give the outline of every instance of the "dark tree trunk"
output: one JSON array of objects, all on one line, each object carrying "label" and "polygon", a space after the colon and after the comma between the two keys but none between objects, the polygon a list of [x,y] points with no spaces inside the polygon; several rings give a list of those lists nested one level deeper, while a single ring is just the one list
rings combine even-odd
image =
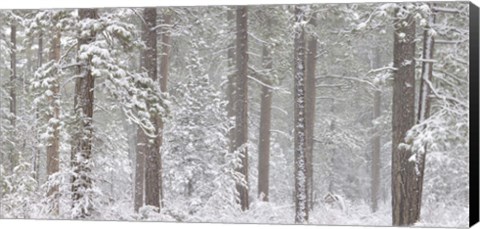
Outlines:
[{"label": "dark tree trunk", "polygon": [[[90,216],[93,206],[85,201],[80,205],[79,201],[85,198],[91,198],[85,195],[92,187],[92,178],[90,177],[91,167],[92,140],[93,134],[93,118],[94,96],[94,85],[95,79],[90,68],[91,64],[91,56],[86,60],[77,60],[81,63],[78,67],[78,73],[81,77],[77,78],[75,84],[74,110],[77,117],[77,131],[74,137],[74,141],[72,145],[72,160],[73,176],[72,178],[73,208],[80,208],[80,212],[73,218],[85,218]],[[79,9],[78,13],[81,20],[98,18],[97,9]],[[83,36],[78,38],[78,48],[82,45],[88,44],[94,41],[96,34],[92,32],[89,36]]]},{"label": "dark tree trunk", "polygon": [[[260,124],[259,131],[259,145],[258,174],[258,194],[262,201],[269,201],[269,174],[270,152],[270,139],[271,121],[272,99],[272,90],[269,86],[262,85],[261,102]],[[270,73],[272,66],[272,59],[270,51],[267,43],[263,47],[263,64],[265,69]],[[271,85],[270,81],[264,78],[263,83],[267,85]]]},{"label": "dark tree trunk", "polygon": [[[145,164],[145,205],[148,205],[160,208],[160,156],[159,127],[157,122],[158,118],[155,114],[151,120],[156,126],[156,132],[157,136],[152,139],[147,139],[146,145]],[[157,69],[157,31],[151,29],[156,27],[157,13],[156,8],[145,8],[143,16],[145,23],[143,26],[143,40],[145,43],[146,47],[143,53],[143,62],[142,60],[143,67],[147,72],[149,77],[156,81],[158,80]]]},{"label": "dark tree trunk", "polygon": [[248,19],[247,8],[246,6],[238,6],[236,12],[236,65],[237,69],[235,97],[236,97],[235,108],[236,113],[235,126],[235,149],[239,151],[241,155],[242,166],[236,170],[242,174],[243,174],[246,184],[237,183],[236,187],[239,194],[241,209],[245,211],[249,208],[248,179],[248,151],[247,147],[248,137],[248,74],[248,32],[247,23]]},{"label": "dark tree trunk", "polygon": [[[414,184],[411,179],[416,177],[415,172],[414,163],[408,162],[412,152],[401,145],[406,143],[404,139],[408,130],[415,124],[415,43],[415,18],[410,14],[403,18],[396,18],[394,24],[395,24],[394,39],[394,68],[396,68],[394,75],[393,97],[392,108],[392,207],[392,222],[393,226],[405,226],[414,224],[415,207],[414,198]],[[400,9],[398,7],[393,14],[396,16]]]},{"label": "dark tree trunk", "polygon": [[[305,127],[306,145],[305,149],[306,153],[307,168],[308,198],[308,203],[311,210],[313,207],[313,166],[314,134],[315,120],[316,88],[316,82],[315,78],[316,70],[317,41],[316,34],[310,34],[308,38],[307,50],[306,59],[307,64],[306,69],[306,78],[305,83],[306,87],[305,98],[306,107],[305,108],[306,112],[305,117],[306,129]],[[311,27],[316,27],[316,14],[313,14],[309,22],[313,26]]]},{"label": "dark tree trunk", "polygon": [[[420,84],[419,103],[418,115],[417,122],[418,124],[422,122],[426,119],[430,117],[431,104],[430,95],[430,87],[428,86],[428,82],[431,82],[433,78],[433,62],[427,61],[422,62],[422,68]],[[418,173],[415,179],[415,190],[414,203],[416,203],[414,211],[414,222],[418,221],[421,215],[422,197],[425,166],[426,155],[427,151],[427,146],[424,146],[424,153],[416,153],[416,160],[418,171]],[[425,28],[423,36],[424,37],[423,48],[423,60],[429,60],[433,59],[434,51],[434,46],[435,40],[433,36],[429,34],[429,29],[430,31],[432,25],[435,24],[435,16],[433,13],[429,17],[427,26]],[[430,4],[431,7],[434,4]]]},{"label": "dark tree trunk", "polygon": [[16,127],[17,105],[17,98],[16,83],[17,79],[16,60],[16,28],[17,28],[14,21],[11,25],[10,40],[11,44],[10,63],[10,89],[9,93],[10,97],[10,115],[11,113],[10,123],[12,128],[11,133],[11,141],[13,144],[11,148],[9,156],[10,162],[10,171],[13,172],[15,167],[18,165],[19,156],[15,149],[14,143],[16,142],[15,138]]},{"label": "dark tree trunk", "polygon": [[[59,122],[53,122],[50,127],[53,129],[52,136],[48,139],[47,148],[47,176],[51,176],[59,171],[59,151],[60,141]],[[51,91],[54,93],[48,97],[49,106],[53,108],[48,115],[47,120],[59,120],[60,116],[59,91],[59,85],[56,76],[55,79],[52,83]],[[51,43],[51,47],[49,55],[50,60],[58,63],[60,59],[61,44],[60,39],[61,37],[60,32],[57,32],[52,39]],[[59,211],[58,200],[58,185],[54,185],[47,191],[47,196],[51,198],[52,204],[52,208],[50,212],[53,214],[58,215]]]},{"label": "dark tree trunk", "polygon": [[295,175],[295,223],[307,223],[309,210],[308,205],[308,185],[306,177],[307,175],[306,152],[306,142],[305,129],[306,125],[305,118],[306,109],[305,108],[305,72],[306,68],[305,57],[305,32],[302,23],[304,20],[305,15],[304,6],[297,5],[295,8],[295,21],[296,25],[294,43],[294,141]]}]

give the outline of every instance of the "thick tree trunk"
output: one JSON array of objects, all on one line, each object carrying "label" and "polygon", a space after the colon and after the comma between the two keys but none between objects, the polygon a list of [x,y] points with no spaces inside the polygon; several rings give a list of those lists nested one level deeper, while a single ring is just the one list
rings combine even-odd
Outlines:
[{"label": "thick tree trunk", "polygon": [[[76,114],[78,128],[74,138],[72,153],[72,165],[74,174],[72,178],[73,208],[79,211],[75,213],[74,218],[84,218],[89,217],[93,208],[89,199],[88,193],[92,186],[92,178],[90,177],[91,167],[91,161],[93,130],[94,87],[95,79],[90,68],[91,62],[91,57],[86,60],[78,60],[82,63],[78,68],[78,73],[81,77],[76,79],[75,87],[74,110]],[[96,9],[81,9],[77,11],[81,20],[90,19],[95,19],[98,17]],[[92,33],[90,36],[78,38],[78,47],[88,44],[94,41],[96,34]]]},{"label": "thick tree trunk", "polygon": [[[160,194],[161,196],[160,187],[160,168],[161,170],[160,162],[160,141],[158,121],[158,117],[154,115],[151,121],[156,125],[156,138],[147,140],[147,149],[145,157],[146,164],[145,169],[145,205],[148,205],[160,208]],[[145,23],[143,26],[143,40],[145,43],[146,47],[143,54],[143,62],[142,60],[143,67],[147,72],[149,77],[156,81],[158,80],[157,69],[157,31],[151,29],[156,27],[157,13],[156,8],[145,8],[143,16]],[[161,81],[166,80],[166,77],[164,77]]]},{"label": "thick tree trunk", "polygon": [[[415,123],[415,42],[415,18],[410,14],[403,18],[396,18],[394,24],[395,24],[394,39],[394,68],[396,68],[394,75],[393,97],[392,108],[392,207],[392,222],[393,226],[405,226],[414,224],[414,213],[415,209],[414,196],[414,186],[412,180],[415,175],[414,163],[408,162],[412,152],[401,144],[405,144],[404,139],[407,132]],[[397,15],[400,9],[396,8],[394,15]]]},{"label": "thick tree trunk", "polygon": [[[306,153],[307,168],[308,198],[310,209],[313,209],[313,165],[314,133],[315,121],[316,87],[316,82],[315,78],[316,70],[317,41],[317,37],[313,34],[310,34],[308,38],[306,60],[307,64],[306,69],[306,78],[305,83],[306,87],[305,98],[306,107],[305,108],[306,112],[305,117],[306,128],[305,129],[306,145],[305,149]],[[316,27],[316,14],[313,14],[309,22],[313,27]]]},{"label": "thick tree trunk", "polygon": [[[262,201],[269,201],[269,174],[270,152],[270,139],[271,121],[272,99],[272,89],[267,86],[262,86],[261,101],[260,125],[259,130],[259,147],[258,154],[259,152],[258,166],[258,194]],[[270,72],[272,68],[272,59],[268,44],[263,46],[263,62],[264,68]],[[264,80],[264,84],[271,85],[271,81],[270,83],[269,80]]]},{"label": "thick tree trunk", "polygon": [[[431,92],[427,82],[431,82],[433,78],[433,62],[423,62],[422,64],[422,70],[421,74],[419,100],[419,105],[417,123],[418,124],[422,122],[426,119],[430,117],[431,102],[430,97]],[[426,155],[427,151],[427,147],[425,145],[423,153],[416,153],[416,157],[417,169],[418,173],[415,179],[415,190],[414,203],[416,203],[414,217],[414,223],[420,219],[422,202],[423,185],[424,177]],[[423,36],[424,37],[423,48],[423,59],[425,60],[429,60],[433,59],[434,51],[434,46],[435,40],[432,34],[429,34],[431,27],[431,25],[435,24],[435,16],[433,13],[429,17],[427,26],[425,28]]]},{"label": "thick tree trunk", "polygon": [[305,106],[305,71],[306,67],[305,58],[305,32],[302,23],[304,20],[305,15],[304,6],[297,5],[295,8],[295,22],[294,55],[294,139],[295,183],[295,223],[307,223],[309,210],[308,205],[308,195],[306,153],[306,144],[305,127],[306,129],[305,115],[306,111]]},{"label": "thick tree trunk", "polygon": [[235,124],[235,149],[239,151],[242,156],[241,158],[242,164],[241,168],[237,168],[238,172],[242,173],[247,184],[236,183],[236,187],[239,194],[241,209],[245,211],[249,208],[248,179],[248,151],[247,147],[248,137],[248,71],[248,29],[247,27],[248,15],[246,6],[238,6],[236,12],[236,65],[237,69],[236,84],[236,98],[235,107],[236,115]]},{"label": "thick tree trunk", "polygon": [[[11,115],[10,122],[12,130],[11,131],[11,140],[14,144],[16,142],[15,137],[16,139],[16,127],[17,105],[17,98],[16,83],[17,79],[16,58],[16,27],[15,22],[12,22],[10,36],[11,47],[10,60],[10,89],[9,93],[10,97],[10,113]],[[15,145],[12,145],[10,151],[9,157],[10,161],[10,172],[13,172],[15,167],[18,165],[19,156],[15,149]]]},{"label": "thick tree trunk", "polygon": [[[49,137],[47,145],[47,176],[51,176],[59,171],[59,148],[60,144],[59,119],[60,114],[59,93],[59,86],[57,78],[52,82],[52,86],[51,91],[54,93],[48,97],[49,106],[53,108],[48,115],[47,119],[52,130],[52,136]],[[59,32],[57,32],[52,39],[51,44],[51,48],[49,56],[50,60],[58,63],[60,59],[61,44],[60,41],[61,36]],[[58,200],[58,185],[53,185],[55,186],[51,186],[47,192],[47,196],[51,198],[52,207],[49,211],[53,214],[58,215],[59,211]]]}]

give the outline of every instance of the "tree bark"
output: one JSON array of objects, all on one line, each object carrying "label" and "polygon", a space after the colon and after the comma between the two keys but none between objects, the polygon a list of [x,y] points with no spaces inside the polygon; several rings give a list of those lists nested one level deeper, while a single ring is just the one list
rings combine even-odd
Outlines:
[{"label": "tree bark", "polygon": [[[49,137],[47,145],[47,176],[49,177],[59,171],[59,149],[60,143],[59,120],[60,113],[59,94],[59,84],[56,76],[55,79],[52,83],[51,91],[54,93],[46,99],[48,99],[49,106],[53,108],[49,113],[47,119],[49,123],[49,127],[51,127],[53,131],[51,137]],[[61,44],[60,40],[61,36],[60,32],[57,32],[52,39],[51,43],[51,47],[49,57],[51,61],[58,63],[60,59]],[[59,211],[58,200],[58,185],[53,185],[55,186],[51,186],[47,192],[47,196],[51,198],[52,203],[52,207],[49,211],[53,214],[58,215]]]},{"label": "tree bark", "polygon": [[306,111],[305,104],[305,72],[306,68],[305,57],[305,32],[302,23],[304,20],[305,15],[304,6],[297,5],[295,8],[295,22],[294,55],[294,137],[295,179],[295,223],[307,223],[309,210],[308,205],[308,186],[307,182],[306,145],[305,126],[306,128],[305,115]]},{"label": "tree bark", "polygon": [[240,196],[240,201],[241,209],[245,211],[249,208],[248,179],[248,151],[247,147],[248,137],[248,72],[248,26],[247,28],[248,15],[246,6],[238,6],[236,10],[236,65],[237,69],[236,84],[236,94],[235,109],[236,113],[235,126],[235,149],[239,151],[241,155],[241,167],[236,170],[242,174],[243,174],[246,184],[237,183],[236,186],[238,192]]},{"label": "tree bark", "polygon": [[[305,101],[306,105],[305,110],[305,120],[306,126],[305,131],[306,143],[305,152],[306,150],[307,171],[308,203],[311,209],[313,209],[313,158],[314,140],[315,115],[316,107],[315,109],[316,99],[316,82],[315,78],[316,70],[317,41],[317,38],[314,34],[310,34],[308,38],[306,60],[306,75],[305,86],[306,84]],[[309,23],[310,23],[312,27],[316,27],[316,13],[314,13],[310,19]]]},{"label": "tree bark", "polygon": [[[270,151],[270,139],[271,121],[272,99],[272,90],[269,86],[262,85],[261,102],[260,124],[259,131],[259,147],[258,154],[259,152],[258,167],[258,195],[262,201],[269,201],[269,173]],[[272,59],[270,51],[267,43],[263,47],[263,62],[264,68],[270,72],[272,68]],[[264,84],[271,85],[271,81],[264,79]]]},{"label": "tree bark", "polygon": [[[430,117],[431,103],[430,97],[431,92],[427,82],[432,82],[433,76],[433,62],[424,62],[422,64],[422,68],[420,84],[419,103],[417,125]],[[418,173],[415,178],[415,187],[414,203],[416,203],[414,211],[414,222],[416,222],[420,219],[421,213],[422,199],[425,165],[427,150],[427,146],[425,146],[423,153],[416,152],[416,163]],[[435,39],[429,32],[433,24],[435,24],[435,16],[432,12],[428,19],[428,23],[424,29],[423,38],[423,59],[433,59]],[[431,8],[434,4],[430,4]]]},{"label": "tree bark", "polygon": [[[415,43],[415,18],[410,14],[402,18],[395,17],[394,46],[394,67],[395,69],[394,78],[392,110],[392,205],[392,222],[393,226],[406,226],[414,224],[414,198],[412,178],[415,174],[413,163],[408,162],[413,153],[401,144],[405,144],[404,139],[407,132],[415,123]],[[398,7],[393,14],[397,16],[400,9]]]},{"label": "tree bark", "polygon": [[[90,177],[91,167],[91,161],[93,130],[93,118],[94,96],[94,87],[95,79],[90,68],[91,64],[91,56],[86,60],[79,60],[80,64],[78,67],[78,73],[81,77],[77,78],[75,84],[74,110],[77,117],[77,132],[74,137],[72,153],[72,161],[73,175],[72,179],[73,207],[81,210],[73,218],[85,218],[90,216],[93,206],[87,200],[83,200],[82,203],[78,203],[84,198],[91,198],[85,195],[92,187],[92,178]],[[81,20],[98,18],[97,9],[79,9],[78,13]],[[92,31],[89,36],[81,37],[78,38],[78,47],[94,42],[96,34]]]},{"label": "tree bark", "polygon": [[[154,115],[151,121],[155,124],[156,134],[157,136],[152,139],[147,139],[147,149],[145,157],[146,164],[145,169],[145,205],[148,205],[156,207],[160,210],[160,178],[161,180],[160,173],[160,142],[158,117]],[[145,43],[146,47],[143,53],[143,62],[142,60],[143,67],[147,72],[149,77],[155,81],[158,81],[157,68],[157,32],[151,29],[156,27],[157,13],[156,8],[145,8],[143,16],[145,23],[143,26],[143,40]],[[162,77],[161,81],[166,80],[166,77]]]},{"label": "tree bark", "polygon": [[[17,105],[17,100],[16,83],[17,79],[16,60],[16,27],[17,29],[15,22],[12,22],[11,26],[10,39],[11,44],[10,63],[10,89],[9,93],[10,97],[10,113],[11,115],[10,122],[12,130],[11,131],[11,140],[14,144],[16,142],[15,137],[16,139],[16,127]],[[10,171],[13,172],[15,167],[18,165],[19,156],[15,149],[15,145],[12,145],[10,151],[9,157],[10,161]]]}]

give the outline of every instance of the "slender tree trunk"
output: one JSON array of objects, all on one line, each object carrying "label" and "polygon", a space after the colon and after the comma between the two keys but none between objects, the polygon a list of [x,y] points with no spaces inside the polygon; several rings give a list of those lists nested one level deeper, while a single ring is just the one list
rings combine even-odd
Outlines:
[{"label": "slender tree trunk", "polygon": [[[306,107],[305,108],[306,112],[305,117],[306,129],[305,127],[306,147],[307,172],[308,194],[308,203],[311,209],[313,209],[313,162],[314,136],[315,118],[316,90],[316,82],[315,78],[316,70],[317,41],[316,34],[310,34],[308,38],[307,50],[306,59],[307,64],[306,69],[306,78],[305,83],[306,87],[305,98]],[[313,14],[309,22],[313,26],[311,27],[316,27],[316,14]]]},{"label": "slender tree trunk", "polygon": [[[269,201],[269,174],[270,152],[270,139],[271,121],[272,99],[272,89],[267,86],[262,86],[261,101],[260,125],[259,132],[259,145],[258,174],[258,194],[262,201]],[[268,44],[263,45],[263,62],[264,68],[270,72],[272,68],[272,59]],[[265,79],[264,83],[268,85],[272,85],[270,81]]]},{"label": "slender tree trunk", "polygon": [[[160,208],[160,178],[160,168],[161,170],[160,161],[160,141],[158,121],[158,117],[155,115],[151,120],[156,126],[156,138],[147,140],[147,151],[145,157],[146,164],[145,171],[145,205],[148,205]],[[145,43],[146,47],[143,54],[143,67],[147,72],[149,77],[156,81],[158,80],[157,69],[157,32],[151,29],[156,27],[157,13],[156,8],[145,8],[143,16],[145,23],[143,26],[143,40]],[[162,79],[162,81],[167,79]]]},{"label": "slender tree trunk", "polygon": [[[77,117],[77,122],[78,128],[74,138],[72,153],[72,159],[73,175],[72,179],[73,207],[76,211],[74,218],[84,218],[89,217],[93,208],[88,191],[92,189],[91,166],[92,141],[93,135],[93,118],[94,96],[94,85],[95,79],[90,68],[91,64],[91,56],[86,60],[78,60],[82,63],[78,68],[78,73],[81,77],[76,79],[75,87],[74,110]],[[91,19],[95,19],[98,17],[96,9],[78,9],[80,20]],[[93,42],[96,36],[93,32],[88,36],[78,38],[78,47]]]},{"label": "slender tree trunk", "polygon": [[295,223],[307,223],[309,210],[308,205],[308,191],[306,154],[306,141],[305,130],[306,126],[305,117],[306,110],[305,105],[305,71],[306,67],[305,58],[305,32],[302,24],[304,20],[305,16],[304,6],[297,5],[295,8],[295,22],[294,55],[294,147],[295,169]]},{"label": "slender tree trunk", "polygon": [[[371,208],[372,212],[376,212],[378,209],[378,203],[380,192],[380,187],[381,155],[381,138],[380,131],[379,127],[374,125],[372,140],[372,152],[371,175]],[[374,91],[374,96],[373,113],[372,122],[375,122],[381,115],[381,96],[382,92],[379,90]],[[381,57],[378,48],[375,52],[373,63],[371,65],[372,68],[375,69],[380,67],[380,59]]]},{"label": "slender tree trunk", "polygon": [[[16,141],[16,127],[17,105],[17,100],[16,83],[17,79],[16,60],[16,26],[14,21],[11,25],[10,40],[11,44],[10,63],[10,94],[9,92],[10,98],[10,113],[11,115],[10,122],[12,130],[11,131],[11,140],[14,144]],[[19,156],[15,149],[15,145],[12,145],[10,152],[10,170],[12,173],[14,169],[18,164]]]},{"label": "slender tree trunk", "polygon": [[237,68],[236,85],[236,96],[235,109],[236,113],[235,126],[236,137],[235,142],[235,149],[239,151],[241,155],[242,167],[236,169],[243,175],[246,182],[245,184],[238,183],[235,185],[240,196],[240,201],[241,209],[245,211],[249,208],[248,179],[248,151],[247,147],[248,137],[248,72],[248,29],[247,27],[248,15],[246,6],[238,6],[236,12],[236,26],[237,30],[236,35],[236,64]]},{"label": "slender tree trunk", "polygon": [[[47,145],[47,176],[49,177],[58,172],[59,170],[59,148],[60,144],[59,119],[60,114],[59,93],[59,84],[56,76],[55,79],[52,83],[51,91],[54,93],[48,97],[49,106],[53,108],[48,115],[47,119],[52,130],[52,136],[49,137]],[[61,44],[60,40],[61,36],[60,32],[57,32],[54,36],[51,43],[51,48],[49,56],[50,60],[58,63],[60,59]],[[51,198],[52,207],[50,212],[55,215],[58,215],[59,211],[58,200],[58,185],[53,185],[55,186],[51,186],[47,192],[47,196]]]},{"label": "slender tree trunk", "polygon": [[[422,71],[421,75],[422,77],[420,83],[419,104],[417,124],[421,123],[426,119],[430,117],[431,104],[430,95],[430,87],[428,86],[428,82],[431,82],[433,78],[433,62],[425,62],[425,60],[422,64]],[[414,222],[416,222],[420,219],[421,213],[422,199],[425,165],[427,149],[425,145],[423,153],[417,152],[416,157],[417,169],[418,173],[415,178],[415,190],[414,203],[416,203],[415,207],[414,218]],[[435,24],[435,15],[432,13],[429,17],[427,26],[425,27],[423,37],[424,37],[423,48],[423,59],[428,60],[433,59],[434,51],[434,46],[435,40],[432,34],[429,33],[433,24]],[[434,4],[430,4],[431,7]]]},{"label": "slender tree trunk", "polygon": [[[393,226],[405,226],[414,224],[414,192],[412,179],[415,175],[415,171],[414,164],[409,162],[412,152],[401,144],[405,144],[404,139],[407,132],[415,123],[415,30],[415,18],[410,14],[405,17],[395,19],[394,44],[394,68],[396,68],[394,75],[393,97],[392,108],[392,207],[392,222]],[[396,16],[400,9],[398,7],[393,14]]]}]

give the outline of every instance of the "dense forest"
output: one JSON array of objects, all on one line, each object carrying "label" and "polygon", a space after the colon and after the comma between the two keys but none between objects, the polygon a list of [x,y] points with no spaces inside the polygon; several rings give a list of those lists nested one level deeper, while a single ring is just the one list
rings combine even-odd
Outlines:
[{"label": "dense forest", "polygon": [[170,221],[181,222],[204,222],[421,226],[468,226],[469,175],[469,4],[462,2],[444,3],[379,3],[136,8],[0,10],[0,214],[0,218]]}]

